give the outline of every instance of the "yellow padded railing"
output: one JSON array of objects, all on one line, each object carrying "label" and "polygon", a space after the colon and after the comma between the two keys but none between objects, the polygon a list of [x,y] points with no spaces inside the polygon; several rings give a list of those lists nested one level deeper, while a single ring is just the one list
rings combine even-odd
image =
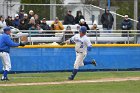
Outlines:
[{"label": "yellow padded railing", "polygon": [[[72,48],[75,46],[73,45],[62,45],[64,46],[58,45],[51,45],[48,44],[44,45],[27,45],[23,47],[19,46],[18,48]],[[94,44],[91,46],[96,47],[140,47],[140,44]]]}]

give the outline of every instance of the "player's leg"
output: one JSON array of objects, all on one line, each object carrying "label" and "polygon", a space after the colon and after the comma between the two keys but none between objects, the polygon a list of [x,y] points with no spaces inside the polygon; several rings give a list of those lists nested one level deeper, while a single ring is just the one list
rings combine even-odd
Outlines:
[{"label": "player's leg", "polygon": [[2,80],[9,80],[7,74],[8,76],[8,71],[12,70],[11,69],[11,64],[10,57],[8,53],[3,52],[2,57],[3,69],[4,73],[3,71],[3,75],[1,79]]},{"label": "player's leg", "polygon": [[79,53],[76,53],[76,59],[74,64],[74,68],[72,74],[68,79],[71,80],[73,80],[77,73],[79,68],[79,66],[83,66],[85,64],[80,64],[84,62],[83,61],[84,55]]},{"label": "player's leg", "polygon": [[85,60],[85,59],[87,55],[86,53],[85,56],[83,60],[83,64],[86,65],[94,64],[92,65],[96,66],[96,61],[94,59],[90,60],[86,61],[88,60]]}]

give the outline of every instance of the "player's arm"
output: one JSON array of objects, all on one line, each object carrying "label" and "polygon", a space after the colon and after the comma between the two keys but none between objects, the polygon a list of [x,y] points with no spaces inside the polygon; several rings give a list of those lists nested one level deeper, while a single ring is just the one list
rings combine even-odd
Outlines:
[{"label": "player's arm", "polygon": [[10,36],[5,36],[5,42],[8,46],[13,47],[21,46],[25,46],[25,44],[21,43],[16,43],[12,41],[14,40],[11,40]]},{"label": "player's arm", "polygon": [[87,49],[89,51],[93,50],[92,49],[92,45],[89,39],[89,37],[86,41]]},{"label": "player's arm", "polygon": [[74,41],[75,36],[74,36],[69,39],[61,43],[59,44],[61,45],[68,44],[72,44],[76,41]]},{"label": "player's arm", "polygon": [[6,35],[8,36],[5,36],[5,42],[8,46],[12,47],[16,47],[20,45],[19,43],[16,43],[11,40],[10,36]]},{"label": "player's arm", "polygon": [[76,35],[73,36],[68,40],[65,41],[66,44],[71,44],[75,43],[75,39]]}]

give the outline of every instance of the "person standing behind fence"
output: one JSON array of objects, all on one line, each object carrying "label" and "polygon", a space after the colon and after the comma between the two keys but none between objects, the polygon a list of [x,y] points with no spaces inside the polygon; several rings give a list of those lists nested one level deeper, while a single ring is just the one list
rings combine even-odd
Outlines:
[{"label": "person standing behind fence", "polygon": [[138,19],[137,28],[138,32],[136,33],[138,33],[137,38],[137,43],[140,44],[140,16]]},{"label": "person standing behind fence", "polygon": [[69,10],[68,9],[67,14],[64,19],[64,23],[62,24],[67,25],[71,25],[69,24],[74,25],[75,24],[75,20],[72,14],[70,13],[73,11]]},{"label": "person standing behind fence", "polygon": [[108,11],[111,11],[107,8],[106,10],[105,8],[105,13],[102,14],[101,18],[101,22],[103,26],[103,30],[107,30],[110,34],[111,32],[112,27],[114,20],[114,19],[113,15]]},{"label": "person standing behind fence", "polygon": [[[121,29],[124,30],[131,30],[132,26],[132,23],[130,19],[128,19],[128,15],[126,15],[125,14],[124,19],[121,24]],[[128,31],[122,31],[122,36],[124,37],[128,36]],[[129,33],[130,33],[130,32],[129,31]],[[130,36],[130,35],[129,34],[129,36]]]},{"label": "person standing behind fence", "polygon": [[79,24],[80,19],[85,19],[84,16],[83,16],[81,11],[77,11],[77,13],[75,19],[75,24]]}]

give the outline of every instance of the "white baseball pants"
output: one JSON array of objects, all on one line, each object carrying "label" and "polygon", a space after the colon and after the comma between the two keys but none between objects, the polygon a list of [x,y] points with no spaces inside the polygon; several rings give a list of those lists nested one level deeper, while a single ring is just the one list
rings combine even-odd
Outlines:
[{"label": "white baseball pants", "polygon": [[2,60],[3,67],[3,71],[4,70],[10,71],[11,69],[11,63],[9,53],[4,52],[0,52],[0,56]]},{"label": "white baseball pants", "polygon": [[74,65],[74,69],[79,69],[80,66],[84,66],[84,62],[83,62],[87,54],[88,53],[77,53],[76,51],[76,59]]}]

